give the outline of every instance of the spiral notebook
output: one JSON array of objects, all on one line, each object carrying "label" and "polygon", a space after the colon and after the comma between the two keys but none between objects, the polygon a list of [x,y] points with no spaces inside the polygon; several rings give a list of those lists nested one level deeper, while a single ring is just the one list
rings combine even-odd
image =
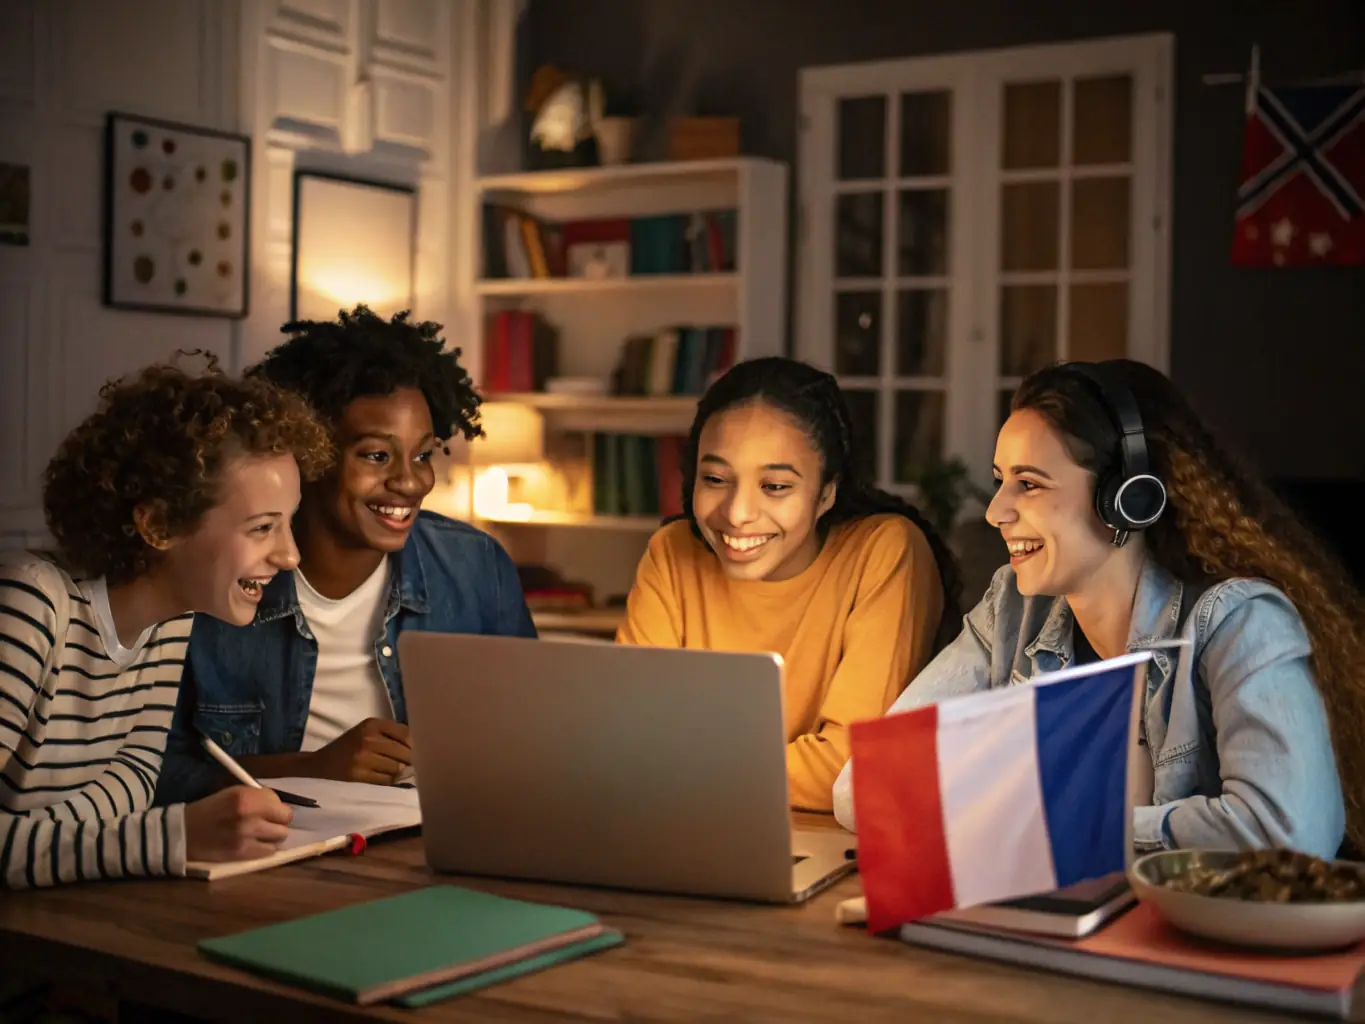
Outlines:
[{"label": "spiral notebook", "polygon": [[191,861],[187,863],[186,877],[211,881],[260,871],[351,847],[358,836],[367,840],[375,836],[422,825],[416,788],[384,786],[309,778],[289,778],[264,781],[298,795],[310,797],[318,803],[317,808],[291,807],[294,815],[289,836],[274,854],[258,859],[218,863]]}]

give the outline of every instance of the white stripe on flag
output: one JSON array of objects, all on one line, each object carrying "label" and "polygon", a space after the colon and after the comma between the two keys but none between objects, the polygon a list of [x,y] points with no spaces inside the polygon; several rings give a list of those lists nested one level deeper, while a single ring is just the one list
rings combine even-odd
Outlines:
[{"label": "white stripe on flag", "polygon": [[1034,686],[1019,686],[995,693],[991,702],[946,701],[938,705],[937,755],[943,818],[956,905],[969,906],[1057,888],[1042,796],[1036,752]]}]

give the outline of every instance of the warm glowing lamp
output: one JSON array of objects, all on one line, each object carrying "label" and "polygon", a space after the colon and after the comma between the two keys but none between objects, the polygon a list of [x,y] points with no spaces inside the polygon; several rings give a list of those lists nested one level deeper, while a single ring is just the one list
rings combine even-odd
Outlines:
[{"label": "warm glowing lamp", "polygon": [[535,409],[515,403],[487,402],[480,406],[480,416],[485,435],[470,442],[452,442],[451,456],[457,464],[468,468],[473,513],[477,518],[526,521],[534,511],[529,503],[510,501],[512,480],[536,472],[544,458],[544,427],[542,417]]},{"label": "warm glowing lamp", "polygon": [[417,193],[412,188],[395,184],[349,179],[313,171],[298,171],[295,177],[291,314],[294,319],[334,320],[338,311],[363,303],[384,318],[413,307],[417,232]]}]

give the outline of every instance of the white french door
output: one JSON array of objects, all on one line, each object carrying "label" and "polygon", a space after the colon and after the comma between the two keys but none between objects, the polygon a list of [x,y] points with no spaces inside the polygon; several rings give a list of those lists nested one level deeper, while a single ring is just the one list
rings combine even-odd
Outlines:
[{"label": "white french door", "polygon": [[797,356],[834,371],[848,395],[865,464],[882,486],[908,493],[919,475],[944,459],[961,458],[979,483],[989,480],[991,448],[1010,395],[1024,374],[1056,359],[1098,359],[1124,355],[1167,369],[1171,38],[1142,36],[805,70],[801,77],[800,219]]}]

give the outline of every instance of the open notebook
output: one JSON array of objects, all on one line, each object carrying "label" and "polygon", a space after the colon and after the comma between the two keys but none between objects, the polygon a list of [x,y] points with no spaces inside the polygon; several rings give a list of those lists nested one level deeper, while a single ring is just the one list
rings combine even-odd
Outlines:
[{"label": "open notebook", "polygon": [[355,834],[367,838],[387,832],[420,826],[421,816],[416,788],[393,787],[308,778],[268,779],[263,783],[317,801],[317,808],[294,807],[290,835],[274,855],[253,860],[219,863],[191,861],[187,864],[187,877],[211,880],[255,872],[345,848]]}]

